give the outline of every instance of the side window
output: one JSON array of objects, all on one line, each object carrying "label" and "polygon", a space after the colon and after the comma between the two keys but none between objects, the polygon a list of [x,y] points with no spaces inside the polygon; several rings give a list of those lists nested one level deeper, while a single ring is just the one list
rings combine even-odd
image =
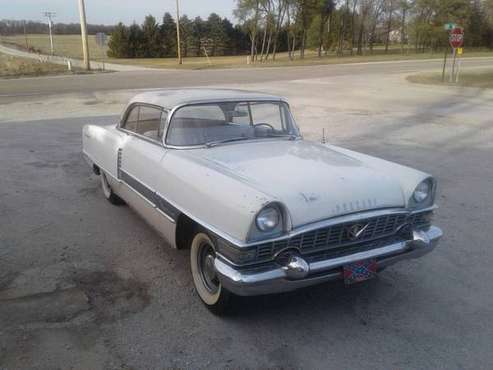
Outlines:
[{"label": "side window", "polygon": [[234,109],[231,113],[231,122],[237,124],[245,125],[249,125],[251,124],[250,119],[249,109],[248,107],[249,103],[240,103],[236,105]]},{"label": "side window", "polygon": [[139,116],[136,133],[150,138],[155,140],[159,140],[160,138],[161,125],[162,119],[161,120],[162,112],[160,109],[146,106],[141,106],[140,109]]},{"label": "side window", "polygon": [[282,121],[282,112],[280,104],[268,103],[261,103],[252,103],[250,104],[253,122],[254,124],[265,123],[270,125],[276,130],[282,131],[284,129],[284,125]]},{"label": "side window", "polygon": [[130,131],[135,132],[137,131],[137,125],[139,113],[139,106],[135,106],[130,112],[127,116],[125,123],[124,122],[123,128]]}]

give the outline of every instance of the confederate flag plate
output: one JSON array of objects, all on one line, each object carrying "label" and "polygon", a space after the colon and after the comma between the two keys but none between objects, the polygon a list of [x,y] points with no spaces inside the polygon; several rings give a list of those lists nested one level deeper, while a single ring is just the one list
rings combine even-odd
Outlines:
[{"label": "confederate flag plate", "polygon": [[369,259],[348,264],[343,267],[343,272],[344,280],[345,284],[352,284],[367,280],[372,278],[376,276],[377,270],[377,264],[376,259]]}]

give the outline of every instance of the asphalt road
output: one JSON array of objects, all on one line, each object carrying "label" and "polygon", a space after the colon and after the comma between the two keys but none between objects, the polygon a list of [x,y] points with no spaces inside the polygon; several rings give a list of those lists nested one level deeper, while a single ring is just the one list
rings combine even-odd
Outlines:
[{"label": "asphalt road", "polygon": [[[407,84],[401,74],[385,76],[370,73],[352,76],[345,74],[322,78],[311,78],[233,85],[246,88],[281,93],[289,97],[302,131],[308,139],[317,139],[323,126],[330,142],[434,173],[439,182],[437,223],[446,234],[436,251],[420,260],[403,262],[382,272],[376,280],[346,288],[340,283],[326,284],[286,294],[238,299],[231,317],[213,317],[202,304],[192,288],[187,251],[177,251],[164,246],[158,235],[127,207],[114,207],[103,199],[98,180],[81,158],[81,129],[87,118],[35,119],[44,105],[26,98],[26,110],[34,112],[32,119],[0,123],[0,368],[148,369],[169,368],[256,368],[481,369],[492,368],[493,308],[493,253],[490,232],[493,228],[493,128],[493,93],[483,90],[442,88]],[[117,115],[92,117],[96,124],[114,123]],[[84,98],[80,95],[66,98],[63,103]],[[10,110],[8,101],[0,109]]]},{"label": "asphalt road", "polygon": [[[139,89],[194,86],[207,86],[212,84],[225,83],[231,84],[256,83],[274,81],[285,81],[298,79],[321,78],[336,76],[349,76],[375,74],[393,74],[408,73],[431,70],[441,70],[442,60],[426,60],[424,61],[414,61],[363,63],[301,67],[263,68],[247,69],[189,70],[139,71],[72,76],[57,76],[49,78],[37,78],[6,80],[0,81],[0,98],[73,93],[92,93],[96,91],[102,91],[128,89]],[[463,61],[463,68],[476,67],[491,67],[493,63],[493,58],[470,58]]]}]

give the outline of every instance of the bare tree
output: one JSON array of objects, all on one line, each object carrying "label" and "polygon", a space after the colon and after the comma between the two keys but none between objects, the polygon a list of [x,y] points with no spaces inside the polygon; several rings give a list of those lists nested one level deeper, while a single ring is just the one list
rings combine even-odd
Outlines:
[{"label": "bare tree", "polygon": [[339,33],[339,37],[337,55],[342,57],[344,48],[344,43],[346,39],[347,27],[348,20],[349,0],[345,0],[345,4],[341,15],[342,19],[340,28]]},{"label": "bare tree", "polygon": [[358,0],[353,0],[351,16],[351,49],[350,53],[352,56],[354,52],[355,34],[355,25],[356,9],[358,2]]},{"label": "bare tree", "polygon": [[251,44],[250,57],[252,62],[254,62],[256,58],[257,50],[257,34],[260,11],[261,0],[237,0],[237,7],[234,11],[234,15],[243,23],[247,30],[250,40]]},{"label": "bare tree", "polygon": [[392,20],[394,9],[394,0],[387,0],[387,4],[386,5],[388,13],[387,24],[386,36],[385,47],[385,53],[388,53],[390,40],[390,34],[392,30]]},{"label": "bare tree", "polygon": [[401,49],[401,53],[404,53],[404,45],[407,41],[406,22],[407,13],[412,6],[412,4],[407,0],[401,0],[400,2],[401,16],[400,38]]},{"label": "bare tree", "polygon": [[[359,6],[360,20],[358,33],[357,50],[357,55],[363,55],[363,41],[366,33],[367,27],[367,22],[368,16],[371,12],[374,0],[360,0]],[[368,38],[368,35],[365,36]]]},{"label": "bare tree", "polygon": [[373,46],[376,39],[376,30],[379,23],[381,17],[384,12],[384,0],[375,0],[371,2],[371,8],[369,12],[369,16],[370,20],[368,36],[370,53],[373,54]]},{"label": "bare tree", "polygon": [[318,10],[320,15],[319,38],[318,57],[322,57],[322,50],[324,41],[324,37],[325,29],[330,18],[335,8],[334,0],[320,0],[318,6]]},{"label": "bare tree", "polygon": [[[288,0],[278,0],[276,1],[275,2],[276,6],[275,7],[277,10],[277,14],[275,22],[275,29],[273,37],[273,44],[272,57],[274,61],[275,59],[277,50],[278,42],[280,31],[282,27],[288,6]],[[268,59],[268,54],[267,57]]]}]

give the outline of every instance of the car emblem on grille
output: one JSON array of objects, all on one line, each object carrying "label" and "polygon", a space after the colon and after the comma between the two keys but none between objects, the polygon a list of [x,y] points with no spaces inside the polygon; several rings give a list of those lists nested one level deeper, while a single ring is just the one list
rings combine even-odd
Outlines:
[{"label": "car emblem on grille", "polygon": [[360,237],[370,224],[363,225],[359,224],[355,224],[348,227],[347,227],[346,231],[348,236],[350,240],[356,240],[360,238]]}]

